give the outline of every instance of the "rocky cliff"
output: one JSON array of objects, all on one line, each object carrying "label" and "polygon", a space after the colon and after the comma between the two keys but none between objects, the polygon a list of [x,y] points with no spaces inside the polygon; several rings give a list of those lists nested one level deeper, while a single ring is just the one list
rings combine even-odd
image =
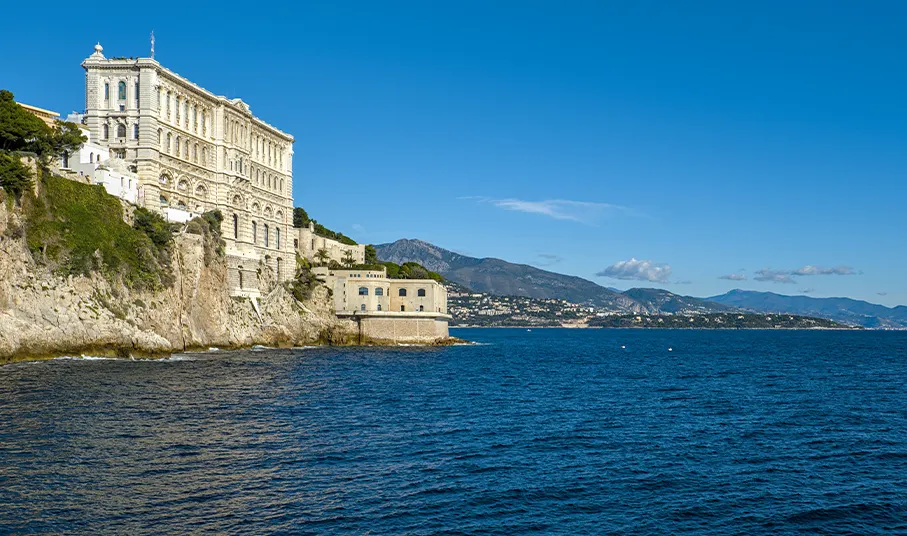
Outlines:
[{"label": "rocky cliff", "polygon": [[187,234],[176,236],[172,253],[173,284],[158,290],[135,290],[112,278],[95,274],[63,277],[33,258],[23,233],[23,215],[10,200],[0,199],[0,361],[85,353],[96,355],[151,356],[191,349],[232,348],[256,345],[285,346],[319,343],[343,344],[354,340],[355,326],[333,314],[327,289],[319,284],[305,303],[298,302],[285,285],[274,284],[267,269],[260,270],[262,294],[258,312],[249,299],[230,298],[226,290],[226,266],[221,257],[206,260],[204,237]]}]

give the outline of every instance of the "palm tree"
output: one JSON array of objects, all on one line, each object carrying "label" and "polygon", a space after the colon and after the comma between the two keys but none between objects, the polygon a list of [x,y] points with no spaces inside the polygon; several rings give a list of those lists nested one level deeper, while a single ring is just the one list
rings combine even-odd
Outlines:
[{"label": "palm tree", "polygon": [[344,265],[348,268],[352,268],[355,263],[352,252],[349,250],[345,250],[342,261]]},{"label": "palm tree", "polygon": [[321,248],[316,252],[315,257],[320,261],[319,265],[323,266],[327,265],[330,256],[328,252],[325,248]]}]

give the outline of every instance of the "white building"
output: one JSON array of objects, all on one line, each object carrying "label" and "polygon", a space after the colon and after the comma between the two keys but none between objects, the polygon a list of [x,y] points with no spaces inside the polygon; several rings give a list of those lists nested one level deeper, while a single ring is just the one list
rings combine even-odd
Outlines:
[{"label": "white building", "polygon": [[81,63],[86,72],[85,124],[99,145],[109,150],[109,156],[123,159],[138,175],[140,204],[176,220],[215,209],[224,215],[223,234],[225,239],[231,291],[234,295],[255,296],[259,294],[257,274],[262,263],[274,271],[279,281],[294,277],[295,259],[292,233],[292,175],[293,137],[257,118],[243,101],[214,94],[162,66],[153,58],[105,58],[101,45],[96,45],[93,54]]},{"label": "white building", "polygon": [[140,204],[142,200],[140,193],[138,174],[129,169],[127,162],[117,158],[110,158],[109,149],[95,140],[90,130],[82,123],[84,115],[72,112],[65,120],[80,125],[80,130],[87,140],[76,154],[65,154],[61,157],[59,171],[65,176],[73,177],[77,175],[92,184],[102,185],[109,194],[133,204]]}]

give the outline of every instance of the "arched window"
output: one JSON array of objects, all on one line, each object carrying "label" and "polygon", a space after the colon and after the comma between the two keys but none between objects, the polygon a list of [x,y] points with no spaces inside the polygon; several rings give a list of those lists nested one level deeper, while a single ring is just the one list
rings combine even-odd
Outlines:
[{"label": "arched window", "polygon": [[109,83],[105,82],[104,87],[104,98],[105,100],[109,100],[110,87]]},{"label": "arched window", "polygon": [[[90,153],[90,163],[94,163],[94,154],[92,153]],[[65,166],[63,167],[67,167],[69,166]]]},{"label": "arched window", "polygon": [[400,311],[403,312],[405,312],[405,306],[403,305],[400,306]]},{"label": "arched window", "polygon": [[282,263],[282,259],[278,257],[276,260],[276,275],[279,282],[281,278],[281,274],[282,270],[281,271]]},{"label": "arched window", "polygon": [[238,231],[239,227],[238,220],[238,216],[235,214],[233,214],[233,229],[234,239],[238,239]]},{"label": "arched window", "polygon": [[109,137],[109,129],[108,125],[104,124],[106,125],[102,125],[102,139],[107,140]]},{"label": "arched window", "polygon": [[400,297],[405,297],[407,296],[407,292],[405,288],[400,288],[398,294]]},{"label": "arched window", "polygon": [[252,221],[252,233],[253,243],[257,243],[257,223],[254,221]]},{"label": "arched window", "polygon": [[381,304],[377,304],[377,311],[382,311],[382,307]]},{"label": "arched window", "polygon": [[266,223],[264,226],[264,237],[263,235],[264,241],[264,245],[265,247],[269,247],[269,227]]},{"label": "arched window", "polygon": [[162,130],[160,129],[158,129],[157,133],[157,137],[159,149],[161,147],[163,139]]},{"label": "arched window", "polygon": [[419,311],[422,312],[424,311],[424,306],[422,305],[419,306]]},{"label": "arched window", "polygon": [[126,84],[123,80],[118,83],[118,100],[126,100]]},{"label": "arched window", "polygon": [[202,136],[206,135],[206,115],[204,111],[201,112],[201,116]]},{"label": "arched window", "polygon": [[202,149],[202,163],[203,165],[207,165],[207,150],[204,146]]},{"label": "arched window", "polygon": [[383,296],[384,294],[384,289],[380,287],[375,289],[375,296]]},{"label": "arched window", "polygon": [[172,94],[169,90],[167,93],[166,104],[166,115],[168,119],[170,118],[171,110],[171,106]]},{"label": "arched window", "polygon": [[188,160],[190,156],[190,145],[188,140],[185,141],[184,150],[184,158]]},{"label": "arched window", "polygon": [[426,295],[426,290],[421,288],[417,290],[417,296],[420,297],[425,297]]},{"label": "arched window", "polygon": [[239,288],[242,289],[243,287],[243,271],[242,267],[238,267],[238,272]]},{"label": "arched window", "polygon": [[365,296],[369,295],[368,288],[369,287],[359,287],[358,292],[359,295],[361,296]]},{"label": "arched window", "polygon": [[159,201],[162,207],[165,207],[169,205],[169,201],[168,200],[165,196],[161,195],[159,198]]},{"label": "arched window", "polygon": [[366,306],[365,304],[361,304],[360,306],[360,310],[361,312],[365,312],[366,310]]},{"label": "arched window", "polygon": [[276,241],[275,247],[280,250],[281,244],[281,230],[278,226],[278,228],[275,228],[275,243]]},{"label": "arched window", "polygon": [[180,156],[181,145],[181,141],[180,136],[177,136],[175,142],[176,140],[175,147],[175,154],[176,156]]},{"label": "arched window", "polygon": [[139,125],[137,124],[135,124],[133,128],[133,139],[138,140],[139,140]]},{"label": "arched window", "polygon": [[198,161],[198,144],[196,143],[193,147],[193,159],[196,164]]},{"label": "arched window", "polygon": [[126,136],[126,126],[120,123],[117,127],[117,138],[125,138]]},{"label": "arched window", "polygon": [[168,154],[171,152],[172,142],[172,136],[169,132],[166,137],[166,143],[165,150]]}]

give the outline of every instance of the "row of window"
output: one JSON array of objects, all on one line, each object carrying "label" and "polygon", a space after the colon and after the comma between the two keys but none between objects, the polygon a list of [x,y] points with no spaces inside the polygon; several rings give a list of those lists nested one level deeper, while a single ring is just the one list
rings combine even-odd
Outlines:
[{"label": "row of window", "polygon": [[[270,247],[270,228],[268,224],[264,224],[263,227],[263,247]],[[239,239],[239,218],[237,214],[233,214],[232,218],[233,222],[233,233],[234,239]],[[258,226],[257,222],[253,220],[251,223],[252,227],[252,239],[253,243],[258,244]],[[278,226],[274,228],[275,240],[275,248],[280,249],[281,247],[281,230]]]},{"label": "row of window", "polygon": [[[117,101],[123,101],[127,100],[126,90],[127,86],[125,81],[119,81],[117,87]],[[134,96],[136,109],[139,107],[139,83],[136,81],[134,85]],[[104,88],[104,101],[110,101],[110,83],[105,81]]]},{"label": "row of window", "polygon": [[[359,296],[365,296],[369,295],[369,287],[359,287],[358,292]],[[380,287],[374,289],[374,296],[384,296],[384,289]],[[407,297],[407,289],[401,287],[398,292],[398,296],[403,297]],[[426,290],[422,288],[417,290],[417,297],[426,297]],[[390,291],[388,288],[388,295]]]},{"label": "row of window", "polygon": [[[158,93],[158,108],[162,117],[194,133],[203,136],[207,136],[207,128],[209,116],[204,109],[199,110],[199,105],[193,103],[190,108],[189,101],[178,95],[174,97],[171,91],[167,91],[166,96],[162,87]],[[172,112],[175,111],[175,118]]]},{"label": "row of window", "polygon": [[[361,304],[360,307],[360,311],[362,312],[366,312],[366,304]],[[382,305],[378,303],[376,310],[380,312],[381,310],[382,312]],[[400,305],[400,310],[401,312],[405,312],[405,305]],[[420,312],[424,312],[424,306],[420,305],[418,309]]]},{"label": "row of window", "polygon": [[[125,139],[127,134],[127,126],[121,123],[116,126],[116,139]],[[102,140],[109,140],[109,125],[103,123],[102,128]],[[139,125],[137,123],[133,125],[132,139],[139,141]]]},{"label": "row of window", "polygon": [[190,140],[181,141],[181,136],[176,136],[175,144],[171,133],[167,133],[165,138],[162,130],[158,129],[158,143],[165,153],[169,154],[204,165],[208,165],[208,150],[206,146],[202,146],[200,151],[198,142],[190,145]]}]

